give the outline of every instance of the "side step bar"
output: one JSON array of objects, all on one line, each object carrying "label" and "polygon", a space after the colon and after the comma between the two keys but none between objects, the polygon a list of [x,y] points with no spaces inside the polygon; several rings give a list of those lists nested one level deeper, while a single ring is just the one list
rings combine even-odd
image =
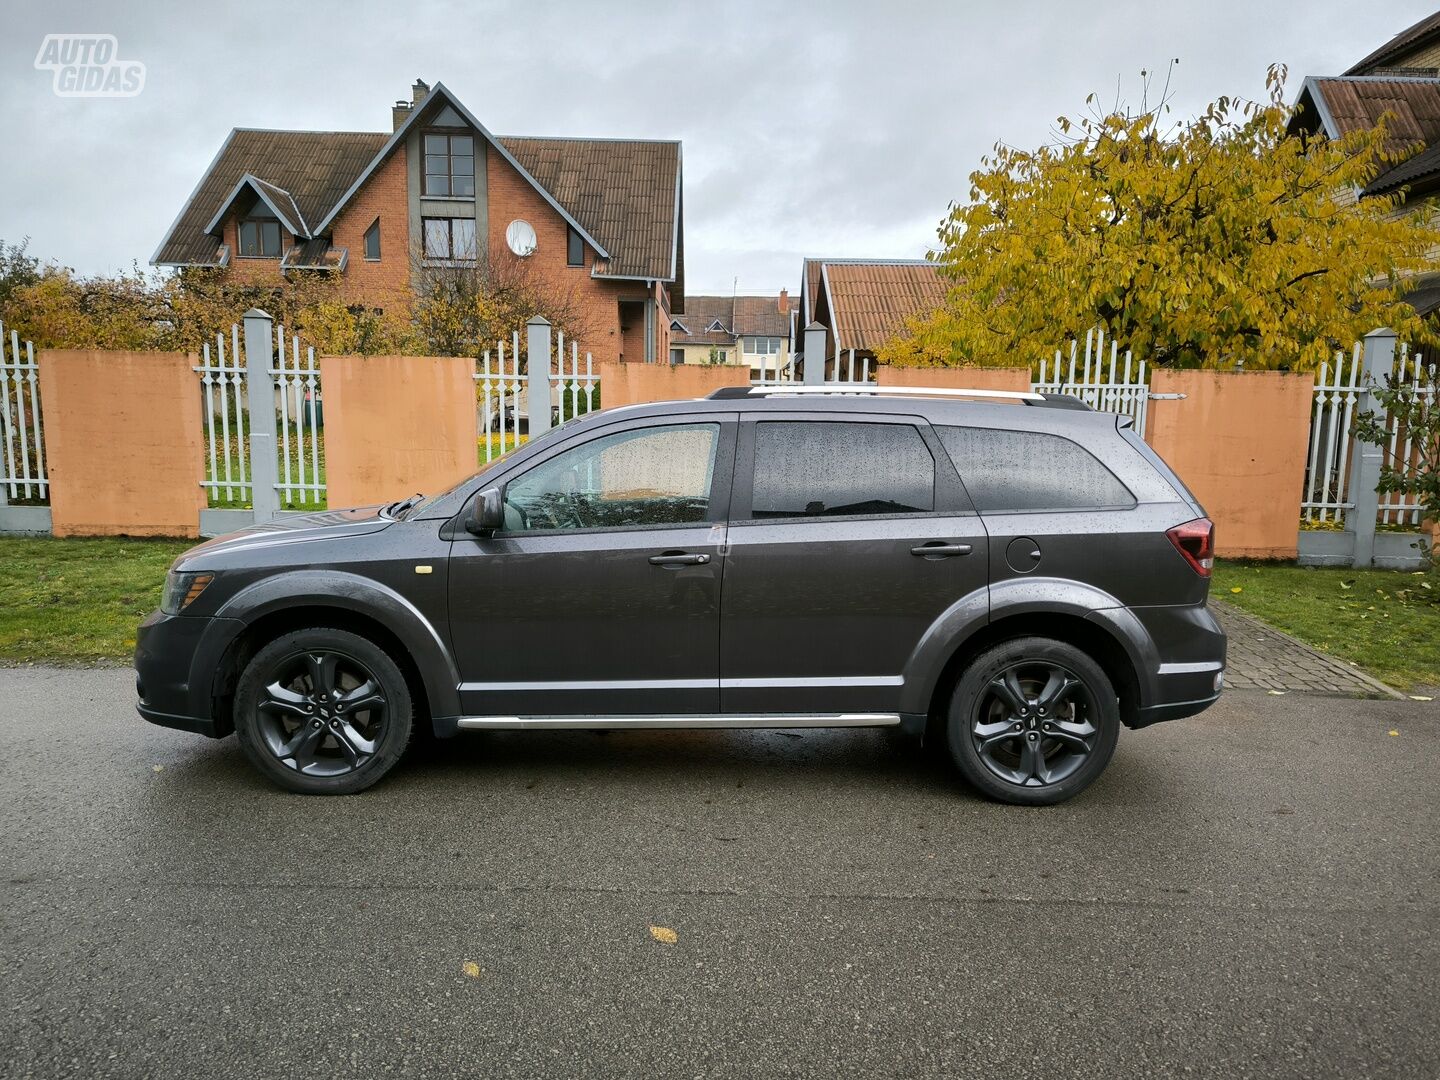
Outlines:
[{"label": "side step bar", "polygon": [[597,716],[475,716],[458,718],[458,727],[462,730],[523,730],[556,729],[612,730],[635,729],[764,729],[873,727],[896,726],[902,722],[899,713],[838,713],[826,714],[675,715]]}]

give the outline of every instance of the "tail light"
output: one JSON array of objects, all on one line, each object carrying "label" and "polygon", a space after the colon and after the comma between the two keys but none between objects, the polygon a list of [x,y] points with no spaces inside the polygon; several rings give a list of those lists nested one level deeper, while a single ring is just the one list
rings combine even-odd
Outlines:
[{"label": "tail light", "polygon": [[1178,551],[1200,576],[1209,577],[1213,569],[1214,557],[1214,525],[1209,518],[1199,518],[1168,529],[1166,535]]}]

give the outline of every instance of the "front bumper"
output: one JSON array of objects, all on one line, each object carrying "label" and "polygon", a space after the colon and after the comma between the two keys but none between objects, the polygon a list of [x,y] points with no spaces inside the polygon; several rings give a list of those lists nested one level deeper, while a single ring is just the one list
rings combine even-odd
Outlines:
[{"label": "front bumper", "polygon": [[216,717],[213,694],[224,646],[243,626],[235,620],[185,616],[171,616],[156,610],[142,622],[137,631],[134,661],[139,714],[150,723],[218,738],[231,732],[229,717]]}]

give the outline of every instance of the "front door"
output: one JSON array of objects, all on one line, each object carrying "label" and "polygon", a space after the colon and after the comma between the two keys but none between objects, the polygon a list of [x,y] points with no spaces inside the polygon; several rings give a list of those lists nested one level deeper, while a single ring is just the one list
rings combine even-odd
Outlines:
[{"label": "front door", "polygon": [[735,438],[732,420],[707,416],[654,418],[602,429],[579,442],[566,443],[504,484],[505,528],[491,539],[460,538],[453,545],[450,566],[450,629],[461,672],[461,705],[470,716],[608,716],[713,713],[718,710],[718,641],[724,529]]},{"label": "front door", "polygon": [[845,419],[797,413],[743,423],[730,526],[721,635],[721,706],[726,713],[898,713],[906,662],[927,630],[947,608],[969,596],[981,612],[987,611],[987,538],[937,440],[921,418],[854,414]]}]

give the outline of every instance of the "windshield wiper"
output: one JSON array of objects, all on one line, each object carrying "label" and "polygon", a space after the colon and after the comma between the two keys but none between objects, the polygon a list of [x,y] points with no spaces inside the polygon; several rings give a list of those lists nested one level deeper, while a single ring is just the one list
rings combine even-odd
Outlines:
[{"label": "windshield wiper", "polygon": [[421,493],[417,493],[405,499],[389,504],[381,510],[381,514],[398,520],[403,519],[404,514],[421,502],[426,497]]}]

